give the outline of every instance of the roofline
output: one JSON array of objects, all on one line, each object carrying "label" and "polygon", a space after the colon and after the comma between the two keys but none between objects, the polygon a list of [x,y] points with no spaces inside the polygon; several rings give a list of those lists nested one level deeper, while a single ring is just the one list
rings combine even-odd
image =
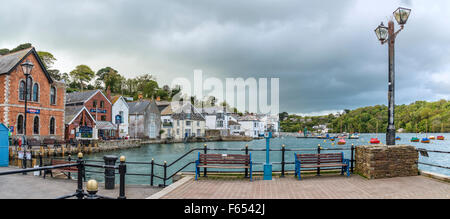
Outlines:
[{"label": "roofline", "polygon": [[122,101],[125,102],[125,104],[129,110],[129,106],[127,102],[124,98],[123,96],[120,96],[117,101],[113,104],[112,104],[113,106],[116,102],[117,103],[118,100],[120,99],[124,100]]},{"label": "roofline", "polygon": [[[102,93],[100,89],[97,89],[95,93],[94,93],[88,98],[84,101],[72,102],[66,103],[66,105],[68,104],[81,103],[85,104],[88,101],[99,92],[101,92],[101,93],[105,98],[111,105],[111,106],[113,105],[111,101]],[[86,92],[88,92],[87,90]]]},{"label": "roofline", "polygon": [[66,124],[70,124],[69,125],[73,123],[73,122],[80,114],[83,110],[86,110],[88,115],[89,115],[94,122],[95,125],[96,123],[96,121],[93,117],[89,112],[85,106],[83,106],[80,111],[75,115],[77,116],[73,116],[75,117],[68,123]]},{"label": "roofline", "polygon": [[[26,57],[30,55],[30,53],[33,53],[35,56],[38,63],[46,76],[48,80],[52,85],[53,81],[53,80],[48,72],[46,68],[43,64],[42,61],[36,51],[34,47],[32,47],[32,48],[27,54],[23,56],[23,58],[16,63],[13,68],[12,68],[6,73],[9,74],[15,69],[19,66],[18,65],[24,61]],[[21,50],[17,51],[18,52]]]}]

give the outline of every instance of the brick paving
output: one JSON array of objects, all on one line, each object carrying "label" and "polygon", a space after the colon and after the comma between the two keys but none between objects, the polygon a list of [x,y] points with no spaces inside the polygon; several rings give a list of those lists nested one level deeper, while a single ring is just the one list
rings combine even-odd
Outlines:
[{"label": "brick paving", "polygon": [[274,177],[272,181],[265,181],[260,177],[254,177],[254,182],[244,179],[212,179],[202,178],[198,181],[190,180],[185,183],[174,190],[161,197],[163,199],[420,199],[424,198],[441,199],[450,199],[450,183],[440,181],[422,176],[402,177],[384,179],[368,180],[357,175],[353,175],[349,178],[338,175],[323,175],[319,177],[313,176],[308,176],[299,181],[292,176],[287,176],[283,178]]}]

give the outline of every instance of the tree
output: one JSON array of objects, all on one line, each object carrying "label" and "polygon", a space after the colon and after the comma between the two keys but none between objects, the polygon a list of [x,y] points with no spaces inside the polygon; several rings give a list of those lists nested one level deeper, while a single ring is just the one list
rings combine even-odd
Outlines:
[{"label": "tree", "polygon": [[86,84],[90,82],[95,75],[95,74],[91,69],[91,68],[86,65],[78,65],[74,70],[70,72],[70,75],[74,80],[75,81],[79,82],[81,90],[82,92],[84,88],[84,81]]}]

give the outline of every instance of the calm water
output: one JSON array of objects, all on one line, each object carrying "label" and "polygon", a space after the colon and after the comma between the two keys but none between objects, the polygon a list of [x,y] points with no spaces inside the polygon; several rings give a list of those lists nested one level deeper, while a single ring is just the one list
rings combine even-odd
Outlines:
[{"label": "calm water", "polygon": [[[91,155],[86,155],[86,159],[95,160],[103,160],[103,156],[107,154],[109,155],[126,156],[127,161],[150,162],[153,157],[155,162],[161,164],[165,161],[170,164],[190,150],[194,148],[203,148],[203,143],[189,143],[187,144],[180,143],[176,144],[158,144],[146,145],[139,148],[105,153],[99,153]],[[358,145],[367,145],[370,138],[378,136],[375,134],[361,134],[360,139],[346,139],[347,145],[336,145],[337,140],[333,146],[331,141],[320,139],[304,139],[292,137],[287,137],[271,139],[271,149],[281,149],[281,145],[286,145],[286,149],[306,149],[317,148],[318,143],[325,148],[332,148],[336,147],[343,148],[350,148],[351,144]],[[450,134],[444,134],[434,133],[430,135],[437,137],[439,134],[445,136],[446,140],[442,141],[432,139],[430,144],[414,143],[409,140],[417,134],[396,134],[402,139],[396,144],[407,144],[412,145],[418,148],[423,148],[433,150],[450,151]],[[265,148],[266,143],[265,139],[248,142],[207,142],[208,148],[213,148],[217,149],[226,148],[244,148],[247,143],[250,149],[261,149]],[[450,166],[450,154],[436,153],[429,153],[429,157],[419,157],[421,162],[429,163],[444,166]],[[177,163],[168,168],[167,176],[171,175],[189,162],[196,160],[198,152],[197,150],[187,156]],[[150,184],[150,176],[132,176],[126,175],[126,184]],[[129,164],[127,167],[127,173],[150,173],[150,165]],[[419,165],[419,169],[446,175],[450,175],[450,169],[445,169],[423,165]],[[265,163],[265,151],[252,151],[252,159],[254,163]],[[271,162],[281,162],[281,152],[277,151],[272,151],[270,155]],[[87,179],[95,179],[99,181],[104,181],[104,175],[96,173],[87,173]],[[287,151],[285,155],[285,162],[294,162],[294,152]],[[164,168],[155,166],[155,174],[162,177]],[[194,165],[192,163],[182,171],[194,171]],[[242,152],[208,151],[208,153],[244,153]],[[254,164],[254,171],[262,171],[262,165]],[[379,140],[385,144],[385,134],[378,134]],[[344,150],[344,158],[350,158],[350,150]],[[272,169],[277,172],[282,166],[274,164]],[[286,170],[294,170],[294,165],[286,165]],[[154,180],[155,185],[161,184],[163,181],[156,178]],[[320,153],[334,153],[342,151],[323,151]],[[417,137],[421,138],[426,136],[420,133]],[[88,168],[97,171],[103,171],[100,169],[96,169]],[[306,153],[312,151],[302,151]],[[172,183],[169,180],[167,184]]]}]

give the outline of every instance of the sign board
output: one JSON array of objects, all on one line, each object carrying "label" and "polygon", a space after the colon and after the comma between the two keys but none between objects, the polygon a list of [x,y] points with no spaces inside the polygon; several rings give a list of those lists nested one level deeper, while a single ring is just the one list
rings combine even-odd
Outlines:
[{"label": "sign board", "polygon": [[23,159],[24,157],[24,152],[23,151],[19,151],[18,154],[18,159]]},{"label": "sign board", "polygon": [[92,138],[93,131],[92,127],[84,126],[80,126],[79,129],[80,137],[83,138]]},{"label": "sign board", "polygon": [[14,133],[14,126],[10,126],[9,128],[9,132]]},{"label": "sign board", "polygon": [[26,154],[26,158],[27,160],[31,160],[31,152],[27,151]]},{"label": "sign board", "polygon": [[90,112],[95,113],[95,112],[100,113],[106,113],[107,111],[108,110],[96,109],[91,109]]},{"label": "sign board", "polygon": [[116,124],[121,124],[122,122],[122,117],[120,115],[116,115],[115,118],[116,123],[115,121]]},{"label": "sign board", "polygon": [[418,151],[419,151],[421,156],[428,157],[429,157],[429,156],[427,152],[425,149],[418,149]]},{"label": "sign board", "polygon": [[272,133],[270,132],[265,132],[264,137],[267,138],[272,138]]},{"label": "sign board", "polygon": [[35,109],[29,108],[28,110],[27,108],[27,113],[32,114],[40,114],[40,109]]}]

